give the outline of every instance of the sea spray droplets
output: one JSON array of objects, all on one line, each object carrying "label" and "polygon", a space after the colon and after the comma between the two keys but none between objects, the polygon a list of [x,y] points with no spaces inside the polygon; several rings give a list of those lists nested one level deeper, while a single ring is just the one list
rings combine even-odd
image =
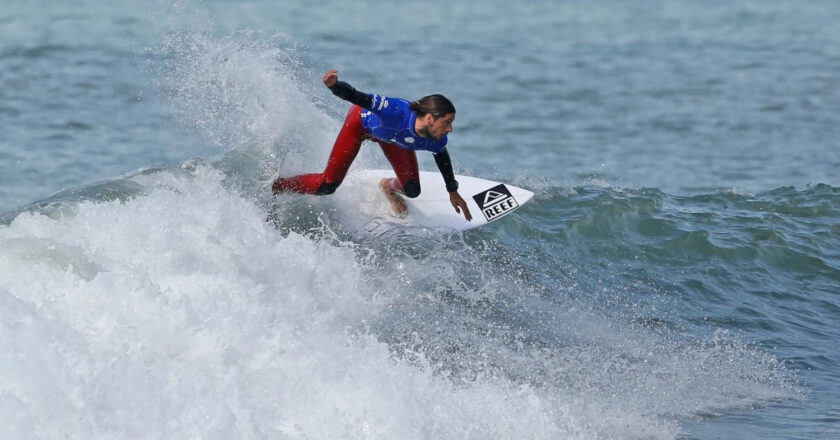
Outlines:
[{"label": "sea spray droplets", "polygon": [[266,40],[256,39],[252,32],[236,33],[220,39],[201,32],[174,32],[169,35],[162,48],[167,57],[160,86],[165,92],[183,124],[200,132],[210,143],[224,151],[250,152],[258,157],[266,173],[274,173],[281,160],[286,167],[300,167],[309,160],[321,157],[331,144],[333,134],[327,129],[335,126],[336,122],[317,106],[312,90],[319,83],[303,69],[301,61],[293,48],[283,47],[282,37],[276,36]]}]

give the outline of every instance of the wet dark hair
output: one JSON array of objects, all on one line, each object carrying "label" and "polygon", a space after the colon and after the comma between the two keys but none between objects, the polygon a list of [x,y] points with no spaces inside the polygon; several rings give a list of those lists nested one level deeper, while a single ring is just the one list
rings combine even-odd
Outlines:
[{"label": "wet dark hair", "polygon": [[421,117],[430,114],[436,119],[445,115],[456,112],[455,108],[451,101],[444,96],[439,94],[435,94],[426,96],[417,101],[412,102],[410,106],[411,110],[417,113]]}]

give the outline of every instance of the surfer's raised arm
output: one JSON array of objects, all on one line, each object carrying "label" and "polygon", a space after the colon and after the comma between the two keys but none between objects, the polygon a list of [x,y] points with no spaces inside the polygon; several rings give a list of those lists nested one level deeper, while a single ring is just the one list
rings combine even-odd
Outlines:
[{"label": "surfer's raised arm", "polygon": [[334,95],[342,99],[364,108],[369,109],[371,105],[371,101],[372,95],[358,91],[348,83],[338,80],[338,70],[330,70],[324,74],[323,82],[331,91]]},{"label": "surfer's raised arm", "polygon": [[323,81],[334,95],[357,106],[376,114],[380,119],[381,125],[392,128],[398,128],[406,122],[406,118],[411,114],[409,106],[389,105],[398,100],[394,98],[388,98],[384,96],[362,92],[357,90],[347,82],[338,80],[338,70],[331,70],[324,74]]}]

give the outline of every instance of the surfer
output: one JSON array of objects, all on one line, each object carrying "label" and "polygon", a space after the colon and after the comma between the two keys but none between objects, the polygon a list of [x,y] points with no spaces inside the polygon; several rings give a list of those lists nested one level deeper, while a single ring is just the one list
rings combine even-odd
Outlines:
[{"label": "surfer", "polygon": [[444,95],[434,94],[413,102],[401,99],[360,92],[344,81],[338,81],[338,70],[328,70],[323,77],[323,83],[337,96],[353,104],[338,135],[323,172],[287,177],[277,177],[272,186],[273,193],[288,192],[323,195],[334,193],[342,182],[358,152],[363,141],[372,140],[380,144],[397,177],[381,179],[379,186],[388,199],[394,212],[401,217],[406,216],[407,206],[401,195],[411,198],[417,197],[421,192],[416,150],[432,151],[436,163],[443,177],[451,204],[457,213],[463,213],[466,220],[471,221],[472,217],[466,203],[460,195],[448,151],[446,150],[447,134],[451,132],[455,114],[455,107]]}]

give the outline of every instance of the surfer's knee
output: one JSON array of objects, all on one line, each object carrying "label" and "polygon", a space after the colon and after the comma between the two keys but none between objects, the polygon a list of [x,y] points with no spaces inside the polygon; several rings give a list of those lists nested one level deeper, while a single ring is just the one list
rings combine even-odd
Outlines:
[{"label": "surfer's knee", "polygon": [[324,181],[317,190],[315,194],[320,195],[326,195],[333,194],[340,185],[341,185],[342,181],[332,182],[328,182]]},{"label": "surfer's knee", "polygon": [[403,193],[406,197],[413,198],[417,197],[421,193],[421,189],[420,184],[418,180],[413,180],[408,180],[405,184],[402,189]]}]

